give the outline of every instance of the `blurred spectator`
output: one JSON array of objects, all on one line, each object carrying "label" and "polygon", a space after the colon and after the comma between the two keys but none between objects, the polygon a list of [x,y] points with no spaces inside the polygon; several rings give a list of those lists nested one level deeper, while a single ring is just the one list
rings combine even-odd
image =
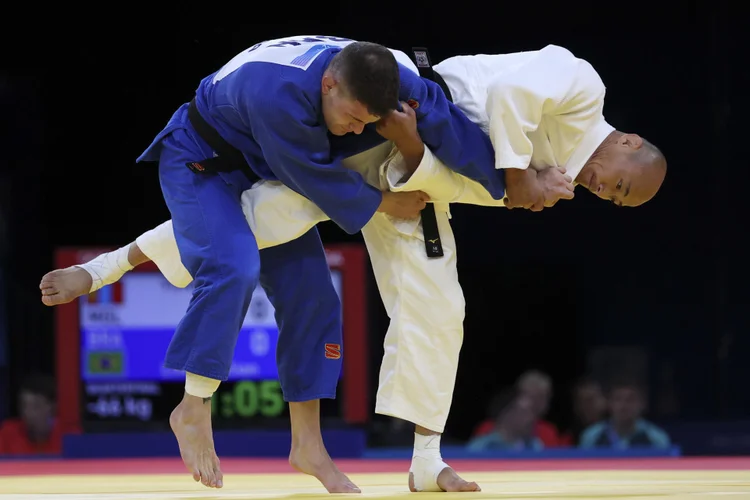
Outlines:
[{"label": "blurred spectator", "polygon": [[536,418],[535,427],[535,435],[544,443],[545,447],[557,447],[563,445],[557,428],[554,424],[543,419],[547,415],[552,397],[553,391],[552,380],[548,375],[540,371],[534,370],[530,370],[521,375],[517,382],[517,386],[520,392],[527,395],[531,399],[532,405],[532,409]]},{"label": "blurred spectator", "polygon": [[636,383],[629,381],[620,381],[610,387],[608,398],[610,416],[609,420],[595,424],[584,431],[579,445],[584,448],[605,447],[621,449],[637,447],[668,448],[671,444],[668,435],[658,427],[644,419],[643,415],[646,409],[646,399],[643,389]]},{"label": "blurred spectator", "polygon": [[529,396],[514,389],[503,394],[498,401],[498,413],[493,428],[489,433],[472,439],[467,446],[467,450],[475,452],[497,450],[519,451],[524,450],[543,450],[543,443],[534,434],[534,425],[535,417],[533,403]]},{"label": "blurred spectator", "polygon": [[61,433],[55,419],[56,396],[55,381],[51,376],[35,375],[26,380],[19,390],[19,419],[7,419],[0,427],[0,454],[13,454],[17,455],[34,454],[61,454],[62,444]]},{"label": "blurred spectator", "polygon": [[607,401],[600,383],[593,379],[589,378],[583,378],[576,383],[573,389],[572,395],[573,403],[573,423],[570,432],[570,440],[576,444],[580,443],[581,436],[584,430],[606,418],[607,408]]},{"label": "blurred spectator", "polygon": [[[552,382],[550,377],[544,373],[536,370],[531,370],[522,374],[517,381],[516,386],[517,390],[529,397],[535,417],[535,434],[543,443],[545,447],[557,447],[569,444],[560,437],[557,427],[542,418],[547,414],[552,396]],[[474,436],[480,436],[492,431],[495,422],[491,419],[484,421],[475,429]],[[490,413],[494,416],[498,412],[494,408]]]}]

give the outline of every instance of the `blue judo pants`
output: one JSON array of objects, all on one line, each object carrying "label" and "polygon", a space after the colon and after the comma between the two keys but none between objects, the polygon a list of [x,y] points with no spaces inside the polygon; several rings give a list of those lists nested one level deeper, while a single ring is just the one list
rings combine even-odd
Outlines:
[{"label": "blue judo pants", "polygon": [[277,361],[280,381],[285,401],[296,402],[325,398],[334,398],[343,360],[326,357],[326,344],[342,345],[341,305],[332,281],[323,246],[316,228],[292,242],[260,251],[241,209],[240,198],[242,191],[249,188],[248,181],[238,172],[230,174],[195,174],[185,164],[211,157],[214,152],[190,129],[176,129],[162,140],[159,165],[159,174],[163,195],[171,213],[177,243],[183,264],[194,278],[194,291],[185,315],[178,326],[166,354],[165,367],[224,381],[228,378],[237,338],[255,288],[260,281],[273,306],[280,333],[277,348]]}]

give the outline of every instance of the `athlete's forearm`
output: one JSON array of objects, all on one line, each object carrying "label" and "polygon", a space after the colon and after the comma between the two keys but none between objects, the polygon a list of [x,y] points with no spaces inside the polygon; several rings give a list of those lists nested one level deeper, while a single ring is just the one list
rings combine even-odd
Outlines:
[{"label": "athlete's forearm", "polygon": [[406,172],[407,178],[418,168],[424,156],[425,148],[424,144],[419,136],[406,140],[406,139],[394,144],[402,155]]},{"label": "athlete's forearm", "polygon": [[505,173],[506,191],[505,196],[507,200],[506,205],[510,208],[528,207],[539,201],[543,195],[542,188],[537,179],[537,174],[535,170],[531,168],[522,169],[510,168],[504,169]]}]

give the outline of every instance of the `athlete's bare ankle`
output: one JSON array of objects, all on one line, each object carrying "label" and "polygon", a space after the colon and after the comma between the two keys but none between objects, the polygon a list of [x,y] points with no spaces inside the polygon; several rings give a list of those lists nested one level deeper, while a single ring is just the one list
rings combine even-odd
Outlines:
[{"label": "athlete's bare ankle", "polygon": [[207,414],[210,416],[211,410],[212,397],[220,385],[220,380],[214,379],[199,375],[190,372],[186,372],[185,390],[183,399],[180,404],[187,410],[203,417]]},{"label": "athlete's bare ankle", "polygon": [[309,455],[311,456],[318,453],[323,454],[327,453],[324,443],[320,437],[310,436],[299,437],[293,436],[291,448],[293,454]]},{"label": "athlete's bare ankle", "polygon": [[320,427],[320,419],[319,400],[302,402],[293,402],[289,404],[292,430],[292,450],[297,450],[306,454],[321,451],[325,454],[325,448]]},{"label": "athlete's bare ankle", "polygon": [[201,420],[209,416],[210,418],[212,398],[208,397],[204,398],[194,396],[184,392],[184,397],[175,410],[178,414],[179,418],[184,421]]},{"label": "athlete's bare ankle", "polygon": [[185,391],[182,402],[187,405],[194,406],[200,406],[208,404],[212,401],[212,397],[200,397],[189,394]]},{"label": "athlete's bare ankle", "polygon": [[415,432],[416,434],[424,436],[441,435],[441,433],[436,431],[433,431],[424,427],[418,426],[420,425],[415,425]]}]

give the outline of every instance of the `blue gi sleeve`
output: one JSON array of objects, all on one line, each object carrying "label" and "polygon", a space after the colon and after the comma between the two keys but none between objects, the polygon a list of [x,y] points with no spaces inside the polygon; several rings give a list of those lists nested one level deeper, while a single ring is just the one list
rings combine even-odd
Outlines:
[{"label": "blue gi sleeve", "polygon": [[368,184],[360,174],[346,168],[338,161],[332,160],[326,126],[319,123],[319,113],[302,94],[291,89],[280,95],[271,96],[255,106],[249,115],[254,136],[261,148],[269,167],[281,182],[311,200],[332,220],[348,233],[356,233],[371,219],[382,201],[382,193]]},{"label": "blue gi sleeve", "polygon": [[417,128],[423,141],[441,161],[453,170],[480,183],[496,200],[502,199],[505,192],[504,172],[495,169],[495,153],[490,139],[479,126],[471,121],[454,105],[449,101],[440,87],[435,82],[422,78],[407,67],[400,65],[401,89],[400,101],[416,101]]}]

